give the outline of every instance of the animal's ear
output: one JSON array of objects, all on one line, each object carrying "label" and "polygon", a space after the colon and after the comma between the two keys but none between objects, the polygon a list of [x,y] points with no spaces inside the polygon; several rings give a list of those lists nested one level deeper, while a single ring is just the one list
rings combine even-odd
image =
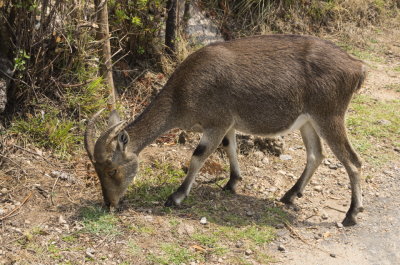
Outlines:
[{"label": "animal's ear", "polygon": [[120,118],[118,113],[117,110],[112,110],[112,112],[110,114],[108,121],[108,126],[111,127],[120,122]]},{"label": "animal's ear", "polygon": [[129,144],[130,138],[128,134],[125,130],[124,130],[120,132],[117,139],[119,148],[121,151],[125,152],[128,142]]}]

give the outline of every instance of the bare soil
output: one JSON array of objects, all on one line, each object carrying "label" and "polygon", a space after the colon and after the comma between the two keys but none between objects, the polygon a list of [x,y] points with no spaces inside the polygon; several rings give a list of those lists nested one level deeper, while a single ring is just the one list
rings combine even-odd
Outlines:
[{"label": "bare soil", "polygon": [[[350,197],[349,181],[346,172],[327,147],[325,160],[313,177],[302,198],[298,199],[294,207],[287,207],[277,201],[294,183],[305,167],[305,152],[299,132],[285,136],[285,153],[292,159],[286,160],[254,150],[247,155],[239,155],[243,178],[236,196],[221,191],[216,178],[227,177],[226,156],[219,152],[214,153],[200,175],[187,204],[181,209],[166,211],[159,200],[137,205],[127,202],[122,212],[117,213],[110,222],[114,226],[104,228],[98,233],[88,230],[85,214],[92,207],[98,207],[102,202],[98,179],[83,152],[69,161],[61,161],[49,151],[40,150],[28,144],[20,146],[12,136],[6,136],[1,140],[8,153],[1,158],[0,185],[0,264],[154,264],[163,263],[158,259],[148,258],[160,254],[159,244],[167,243],[189,249],[194,256],[201,256],[187,264],[267,264],[271,262],[281,264],[400,264],[400,209],[400,154],[390,143],[381,145],[377,151],[390,153],[393,159],[383,165],[364,163],[363,183],[365,211],[359,215],[359,224],[354,227],[344,228],[339,225],[349,207]],[[378,55],[384,61],[366,61],[371,65],[370,74],[361,93],[367,94],[379,101],[400,99],[399,89],[390,89],[390,86],[400,86],[399,72],[392,69],[399,67],[400,55],[400,39],[387,35],[377,40],[388,47],[389,52]],[[216,231],[221,226],[230,230],[241,229],[244,223],[277,227],[275,240],[271,243],[254,244],[245,238],[220,238],[217,244],[225,249],[222,253],[211,252],[205,244],[201,245],[194,235]],[[174,140],[151,145],[141,154],[142,171],[155,161],[171,164],[173,168],[180,169],[186,164],[195,145],[196,136],[184,145],[176,144]],[[272,221],[260,224],[261,216],[267,209],[276,209],[286,214],[288,222]],[[208,212],[209,216],[207,225],[200,224],[200,218]],[[161,191],[156,187],[148,191],[155,193]],[[235,215],[239,219],[234,219],[227,214]],[[269,258],[261,258],[262,252]]]}]

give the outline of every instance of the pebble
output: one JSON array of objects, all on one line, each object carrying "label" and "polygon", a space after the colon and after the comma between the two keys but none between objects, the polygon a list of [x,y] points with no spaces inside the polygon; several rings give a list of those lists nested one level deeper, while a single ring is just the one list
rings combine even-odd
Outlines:
[{"label": "pebble", "polygon": [[277,229],[281,229],[285,228],[285,225],[282,223],[280,223],[275,226]]},{"label": "pebble", "polygon": [[322,191],[322,186],[315,186],[314,189],[315,191],[320,192]]},{"label": "pebble", "polygon": [[284,161],[291,160],[292,160],[292,156],[291,155],[287,155],[283,154],[279,156],[280,159]]},{"label": "pebble", "polygon": [[250,210],[249,209],[246,213],[246,215],[250,217],[254,215],[255,214],[254,211]]},{"label": "pebble", "polygon": [[85,253],[87,257],[94,259],[94,256],[95,250],[91,248],[87,248]]},{"label": "pebble", "polygon": [[207,220],[206,217],[202,217],[200,220],[200,224],[204,224],[203,225],[207,224]]},{"label": "pebble", "polygon": [[249,255],[253,254],[253,251],[250,249],[248,249],[245,251],[245,255],[249,256]]},{"label": "pebble", "polygon": [[0,208],[0,215],[3,215],[6,211],[4,209]]},{"label": "pebble", "polygon": [[344,227],[342,223],[341,222],[337,222],[336,225],[338,228],[343,228]]},{"label": "pebble", "polygon": [[262,163],[267,164],[269,164],[269,161],[268,157],[264,157],[262,160]]},{"label": "pebble", "polygon": [[321,217],[323,220],[327,220],[329,218],[328,214],[324,213],[321,215]]},{"label": "pebble", "polygon": [[1,194],[2,193],[4,194],[8,192],[7,188],[2,188],[1,190]]},{"label": "pebble", "polygon": [[61,215],[60,215],[58,220],[60,224],[66,224],[67,223],[63,216]]},{"label": "pebble", "polygon": [[336,257],[336,254],[332,253],[329,255],[334,258]]},{"label": "pebble", "polygon": [[286,175],[286,172],[282,170],[280,170],[276,173],[283,175]]},{"label": "pebble", "polygon": [[243,242],[242,241],[238,241],[235,243],[235,247],[238,248],[242,247],[243,246]]},{"label": "pebble", "polygon": [[335,170],[339,167],[338,166],[334,164],[330,164],[328,167],[331,169]]},{"label": "pebble", "polygon": [[286,251],[286,249],[284,245],[280,244],[278,247],[278,250],[284,252],[282,251]]}]

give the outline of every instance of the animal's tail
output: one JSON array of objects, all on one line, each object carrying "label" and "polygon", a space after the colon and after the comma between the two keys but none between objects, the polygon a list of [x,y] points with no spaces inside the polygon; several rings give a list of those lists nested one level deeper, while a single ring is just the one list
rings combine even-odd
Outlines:
[{"label": "animal's tail", "polygon": [[365,65],[363,64],[361,68],[361,70],[358,76],[358,80],[356,86],[354,88],[354,92],[355,92],[359,91],[362,85],[366,78],[367,74],[367,69]]}]

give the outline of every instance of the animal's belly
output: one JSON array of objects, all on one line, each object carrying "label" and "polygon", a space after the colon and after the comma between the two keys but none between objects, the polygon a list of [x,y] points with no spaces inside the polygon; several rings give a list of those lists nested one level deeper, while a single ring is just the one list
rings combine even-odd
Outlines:
[{"label": "animal's belly", "polygon": [[300,129],[303,125],[311,120],[310,116],[307,114],[302,114],[295,119],[289,120],[282,119],[272,120],[271,119],[263,120],[261,119],[256,122],[255,121],[249,122],[248,120],[244,120],[239,117],[235,118],[235,126],[234,124],[235,129],[241,132],[248,134],[271,137],[279,135],[283,135],[292,132],[292,131]]}]

